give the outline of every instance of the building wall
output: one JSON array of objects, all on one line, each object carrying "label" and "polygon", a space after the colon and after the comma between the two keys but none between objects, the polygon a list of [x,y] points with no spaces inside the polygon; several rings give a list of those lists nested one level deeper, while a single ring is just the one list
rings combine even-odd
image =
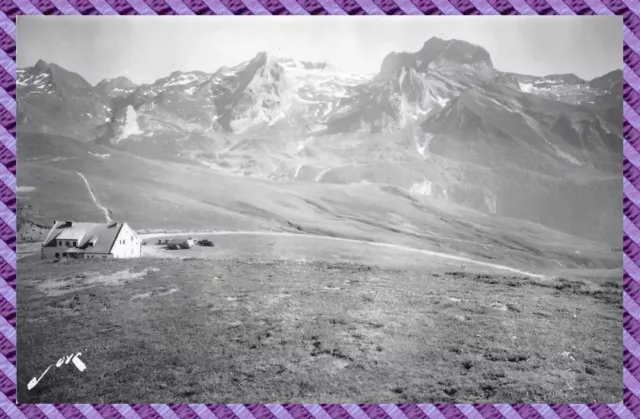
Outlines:
[{"label": "building wall", "polygon": [[42,258],[47,259],[51,259],[56,258],[56,254],[60,254],[59,255],[58,257],[62,257],[63,253],[70,248],[63,246],[61,247],[43,247],[42,250]]},{"label": "building wall", "polygon": [[42,257],[45,259],[51,259],[55,258],[55,254],[58,253],[62,256],[62,253],[66,247],[61,247],[63,248],[57,247],[43,247],[42,250]]},{"label": "building wall", "polygon": [[[60,255],[58,257],[62,258],[63,252],[68,248],[64,247],[60,248],[61,247],[42,247],[42,259],[52,259],[56,258],[56,253]],[[112,254],[82,254],[77,257],[87,259],[101,259],[112,258]]]},{"label": "building wall", "polygon": [[56,254],[58,254],[58,257],[63,257],[63,253],[67,250],[76,246],[77,244],[77,240],[60,240],[56,239],[48,246],[42,248],[41,255],[43,259],[51,259],[56,258]]},{"label": "building wall", "polygon": [[141,241],[135,232],[126,224],[124,224],[119,234],[111,251],[114,258],[138,258],[142,256]]}]

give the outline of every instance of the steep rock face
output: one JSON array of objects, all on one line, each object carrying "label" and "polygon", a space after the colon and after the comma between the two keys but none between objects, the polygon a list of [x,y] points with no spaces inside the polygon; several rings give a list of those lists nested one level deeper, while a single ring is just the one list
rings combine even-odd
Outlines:
[{"label": "steep rock face", "polygon": [[109,113],[109,101],[98,92],[85,80],[78,74],[68,71],[55,64],[50,64],[40,60],[33,67],[18,70],[17,79],[19,110],[19,118],[22,128],[30,131],[57,134],[63,134],[84,141],[89,141],[95,138],[90,135],[91,129],[105,122]]},{"label": "steep rock face", "polygon": [[[612,172],[620,168],[619,154],[621,145],[616,134],[606,130],[599,121],[596,112],[589,108],[573,106],[497,86],[493,89],[476,90],[469,89],[453,100],[439,113],[427,118],[421,126],[426,132],[439,136],[446,136],[453,139],[446,142],[447,147],[454,147],[454,143],[459,142],[460,146],[455,152],[457,157],[463,159],[468,155],[473,159],[475,144],[482,144],[483,149],[488,148],[496,155],[495,160],[483,153],[474,159],[475,163],[497,163],[503,158],[533,170],[555,172],[554,167],[563,170],[573,167],[584,167]],[[500,154],[501,148],[508,154]],[[530,159],[535,154],[538,158]]]},{"label": "steep rock face", "polygon": [[590,87],[598,93],[593,100],[591,105],[599,114],[610,130],[621,136],[622,136],[623,108],[621,104],[623,101],[623,75],[622,70],[616,70],[592,80],[589,83]]},{"label": "steep rock face", "polygon": [[412,121],[439,110],[452,98],[471,86],[491,80],[495,75],[489,54],[482,48],[465,42],[453,40],[447,41],[436,38],[432,38],[426,42],[420,51],[413,53],[390,53],[383,61],[379,72],[374,79],[359,88],[354,95],[341,101],[337,110],[327,118],[328,133],[345,132],[356,130],[368,131],[372,133],[402,129]]},{"label": "steep rock face", "polygon": [[260,53],[254,59],[232,72],[226,72],[222,74],[223,82],[217,85],[213,91],[220,114],[219,121],[226,130],[236,132],[243,132],[257,122],[271,122],[291,104],[291,83],[285,74],[284,68],[275,60],[266,53]]},{"label": "steep rock face", "polygon": [[463,41],[453,40],[444,40],[434,37],[424,43],[423,47],[417,52],[413,53],[401,52],[402,53],[393,52],[387,55],[382,63],[378,78],[386,79],[395,77],[403,69],[407,72],[412,69],[419,73],[427,75],[430,69],[440,69],[453,66],[457,69],[461,67],[476,68],[494,68],[489,53],[483,48]]},{"label": "steep rock face", "polygon": [[602,76],[596,78],[592,80],[588,83],[591,88],[597,89],[601,91],[616,94],[622,94],[622,85],[623,75],[622,70],[614,70]]},{"label": "steep rock face", "polygon": [[415,54],[417,59],[421,61],[419,64],[421,68],[428,67],[438,67],[446,64],[480,66],[493,67],[490,55],[484,48],[464,41],[454,40],[443,40],[436,37],[427,40],[419,52]]},{"label": "steep rock face", "polygon": [[622,70],[615,70],[590,81],[586,81],[572,74],[564,75],[553,75],[542,77],[536,77],[505,73],[500,74],[503,78],[518,86],[518,90],[566,103],[587,107],[594,110],[607,130],[612,131],[622,136],[622,79]]},{"label": "steep rock face", "polygon": [[[619,230],[611,227],[619,220],[621,208],[621,187],[619,183],[621,164],[622,144],[618,135],[606,130],[594,111],[589,108],[571,105],[499,86],[480,91],[471,89],[451,101],[440,113],[428,118],[422,128],[430,134],[429,152],[443,158],[460,168],[457,179],[450,181],[437,172],[431,175],[430,180],[448,192],[447,199],[491,213],[533,221],[575,234],[615,242],[621,238]],[[487,191],[492,195],[485,202]]]},{"label": "steep rock face", "polygon": [[97,140],[101,144],[148,157],[200,164],[233,174],[279,180],[346,184],[368,182],[399,189],[409,196],[452,202],[491,214],[524,219],[594,239],[618,244],[622,194],[619,180],[622,150],[622,71],[615,71],[587,82],[571,74],[540,77],[498,72],[485,49],[465,42],[432,38],[417,52],[392,52],[384,58],[376,75],[351,74],[324,62],[312,63],[262,53],[245,62],[209,74],[202,72],[175,72],[150,84],[136,86],[123,78],[103,81],[93,88],[79,76],[45,63],[19,71],[18,118],[19,129]]},{"label": "steep rock face", "polygon": [[[175,73],[152,84],[139,86],[130,95],[114,98],[110,120],[101,127],[100,143],[142,153],[146,146],[160,157],[172,160],[190,158],[207,165],[221,163],[225,170],[237,171],[241,174],[251,173],[260,176],[263,171],[280,170],[281,162],[251,168],[255,159],[250,158],[251,151],[239,154],[238,149],[230,149],[229,135],[237,142],[248,141],[251,145],[255,139],[277,137],[278,141],[269,142],[273,154],[284,148],[279,142],[309,133],[309,127],[329,112],[350,89],[365,78],[361,75],[344,72],[326,63],[302,62],[261,53],[252,59],[233,67],[222,68],[212,74],[199,72]],[[138,126],[134,131],[126,127]],[[135,118],[135,124],[130,123],[130,118]]]},{"label": "steep rock face", "polygon": [[392,52],[385,57],[382,63],[380,71],[377,76],[378,79],[385,80],[396,78],[403,69],[405,73],[412,70],[416,71],[418,67],[418,63],[415,57],[415,54],[403,52],[401,53]]},{"label": "steep rock face", "polygon": [[[112,116],[101,142],[114,144],[119,141],[152,141],[159,136],[179,142],[192,134],[214,139],[227,135],[246,137],[269,135],[291,135],[308,132],[310,124],[326,115],[336,104],[340,97],[363,77],[343,72],[326,63],[299,62],[285,58],[274,57],[266,53],[260,53],[251,60],[229,68],[221,68],[213,74],[196,72],[186,73],[175,73],[150,85],[142,85],[129,95],[115,101]],[[131,136],[122,135],[127,106],[132,106],[137,113],[142,134]],[[203,144],[206,153],[211,151],[207,145]]]},{"label": "steep rock face", "polygon": [[[113,98],[110,118],[102,127],[102,134],[97,141],[102,144],[125,147],[133,152],[148,153],[144,149],[152,149],[151,153],[163,158],[178,158],[190,148],[189,139],[193,133],[204,132],[215,128],[215,108],[211,100],[205,96],[199,96],[195,93],[212,75],[201,72],[176,72],[153,83],[139,86],[128,94]],[[199,142],[201,136],[196,136]]]}]

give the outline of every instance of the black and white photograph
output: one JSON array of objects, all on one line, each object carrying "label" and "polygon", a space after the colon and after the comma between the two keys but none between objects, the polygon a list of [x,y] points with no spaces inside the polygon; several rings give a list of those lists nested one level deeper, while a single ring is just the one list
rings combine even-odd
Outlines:
[{"label": "black and white photograph", "polygon": [[19,16],[17,24],[17,303],[18,403],[619,403],[622,399],[622,206],[623,102],[622,17],[394,16],[267,16]]}]

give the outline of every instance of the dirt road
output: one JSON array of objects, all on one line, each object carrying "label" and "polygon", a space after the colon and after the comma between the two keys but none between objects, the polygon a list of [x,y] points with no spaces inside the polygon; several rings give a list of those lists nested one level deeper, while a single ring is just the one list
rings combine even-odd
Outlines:
[{"label": "dirt road", "polygon": [[329,240],[356,243],[366,245],[396,249],[402,251],[419,253],[425,255],[484,267],[508,272],[519,275],[542,279],[547,279],[544,275],[530,272],[498,264],[480,261],[465,257],[427,250],[392,244],[334,237],[302,234],[284,232],[254,231],[217,231],[213,232],[183,232],[161,233],[154,233],[138,234],[142,240],[158,238],[182,236],[205,236],[228,235],[252,235],[267,236],[288,237],[305,238],[319,240]]}]

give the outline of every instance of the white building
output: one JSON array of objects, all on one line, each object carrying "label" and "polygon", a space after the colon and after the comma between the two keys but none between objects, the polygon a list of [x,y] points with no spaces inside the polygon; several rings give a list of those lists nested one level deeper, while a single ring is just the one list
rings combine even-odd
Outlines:
[{"label": "white building", "polygon": [[141,241],[135,232],[125,223],[92,223],[65,221],[56,221],[42,245],[42,250],[41,254],[43,259],[62,258],[68,257],[73,258],[82,258],[86,259],[97,258],[105,259],[110,258],[137,258],[142,256],[142,248]]}]

